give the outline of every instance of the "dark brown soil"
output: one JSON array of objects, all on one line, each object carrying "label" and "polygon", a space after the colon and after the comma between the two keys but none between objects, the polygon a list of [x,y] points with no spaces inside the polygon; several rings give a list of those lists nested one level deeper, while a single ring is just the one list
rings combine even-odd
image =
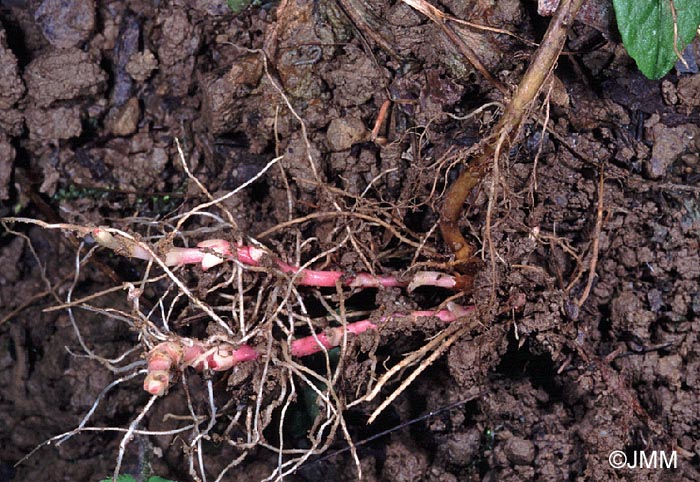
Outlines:
[{"label": "dark brown soil", "polygon": [[[449,254],[435,229],[443,193],[498,118],[496,106],[465,117],[476,108],[503,97],[475,71],[434,24],[402,2],[264,2],[234,15],[223,0],[181,2],[11,0],[0,3],[0,213],[87,226],[108,225],[149,236],[153,228],[207,200],[177,161],[176,137],[182,144],[191,171],[215,197],[253,178],[272,158],[284,157],[249,188],[226,201],[238,228],[221,232],[212,218],[194,219],[188,229],[208,228],[199,238],[253,236],[285,258],[300,252],[305,260],[340,245],[339,249],[315,264],[348,271],[401,271],[424,261],[449,266]],[[502,158],[488,237],[485,229],[492,179],[489,175],[466,204],[462,230],[486,253],[472,293],[460,300],[477,306],[479,322],[430,367],[369,427],[366,418],[399,383],[391,382],[376,400],[347,411],[348,431],[356,442],[463,400],[461,404],[357,447],[365,481],[700,480],[700,201],[700,73],[671,73],[658,82],[643,78],[617,40],[606,0],[599,0],[573,28],[550,91],[549,131],[534,119],[546,117],[543,94],[518,140]],[[122,432],[82,432],[59,446],[47,445],[16,467],[16,463],[45,440],[76,428],[102,390],[120,375],[84,355],[67,310],[44,311],[65,301],[73,280],[78,240],[72,234],[15,224],[0,237],[0,481],[97,481],[113,473]],[[378,374],[443,329],[429,319],[419,326],[388,324],[380,339],[369,333],[352,346],[335,390],[350,401],[366,390],[374,361]],[[446,1],[432,3],[459,18],[513,32],[524,39],[539,41],[546,25],[532,1]],[[492,74],[511,88],[517,85],[534,48],[512,36],[461,26],[459,32]],[[126,451],[123,474],[149,464],[157,476],[190,481],[186,449],[191,435],[135,437]],[[108,312],[73,311],[87,348],[108,359],[137,346],[121,365],[139,361],[144,351],[137,333]],[[145,262],[118,258],[101,249],[83,266],[71,294],[77,299],[143,276]],[[107,394],[88,425],[125,429],[149,400],[138,375]],[[436,307],[452,293],[387,289],[350,299],[352,309],[384,313]],[[354,480],[358,473],[349,451],[321,460],[316,456],[287,480]],[[253,376],[258,368],[253,364],[216,380],[218,403],[254,404]],[[607,458],[614,450],[677,453],[677,469],[612,469]],[[187,393],[179,383],[148,412],[142,426],[155,431],[170,427],[166,414],[188,415]],[[226,478],[261,481],[277,468],[277,454],[258,447]],[[209,481],[241,453],[221,437],[206,442],[204,457]],[[188,372],[191,401],[198,413],[209,414],[204,377]],[[133,308],[124,289],[101,296],[93,305],[128,312]],[[308,449],[304,422],[287,425],[286,448]],[[220,278],[193,270],[188,279],[201,295]],[[174,326],[188,337],[212,334],[205,320]],[[154,283],[142,295],[143,310],[155,306],[167,285]],[[281,368],[271,365],[265,401],[278,397]],[[393,101],[376,143],[371,132],[384,101]],[[604,177],[599,246],[595,247],[600,171]],[[292,418],[312,417],[300,408],[312,395],[301,393]],[[416,246],[399,241],[395,232],[418,242],[430,234],[415,260]],[[320,212],[332,214],[280,227],[281,222]],[[336,209],[378,217],[385,225],[338,213]],[[265,434],[270,444],[280,443],[274,422]],[[588,296],[584,296],[596,250],[597,265]],[[353,9],[366,23],[353,25],[345,9]],[[347,446],[339,430],[330,452]],[[249,276],[253,291],[271,289]],[[179,321],[194,313],[183,308]]]}]

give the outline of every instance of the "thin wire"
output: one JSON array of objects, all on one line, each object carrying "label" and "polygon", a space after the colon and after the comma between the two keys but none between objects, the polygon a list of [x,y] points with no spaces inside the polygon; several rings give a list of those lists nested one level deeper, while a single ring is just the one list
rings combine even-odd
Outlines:
[{"label": "thin wire", "polygon": [[[389,434],[425,420],[445,412],[453,410],[480,397],[486,393],[485,390],[477,393],[472,396],[441,408],[437,410],[431,411],[419,417],[402,423],[396,426],[378,433],[372,436],[354,444],[356,448],[367,444],[377,439]],[[325,455],[299,468],[305,469],[323,461],[351,450],[350,446],[344,448]]]}]

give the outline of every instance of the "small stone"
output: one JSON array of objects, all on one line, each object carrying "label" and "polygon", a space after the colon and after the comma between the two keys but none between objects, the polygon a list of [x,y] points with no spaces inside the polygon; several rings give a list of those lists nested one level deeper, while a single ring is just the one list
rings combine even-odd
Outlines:
[{"label": "small stone", "polygon": [[137,131],[140,114],[140,109],[138,99],[132,98],[123,105],[111,111],[107,117],[106,122],[107,127],[112,134],[123,137],[128,136]]},{"label": "small stone", "polygon": [[234,87],[241,85],[251,87],[258,85],[263,74],[263,66],[258,55],[251,55],[239,59],[234,63],[231,66],[224,78]]},{"label": "small stone", "polygon": [[515,465],[530,465],[534,461],[535,455],[535,446],[531,441],[516,437],[512,437],[505,442],[504,451],[509,461]]},{"label": "small stone", "polygon": [[369,134],[362,120],[354,117],[345,117],[347,118],[333,119],[330,124],[327,131],[327,139],[329,147],[333,151],[342,151],[350,148],[354,144],[367,140]]},{"label": "small stone", "polygon": [[667,170],[684,152],[695,148],[696,139],[700,136],[700,128],[691,124],[684,124],[674,127],[667,127],[662,124],[655,124],[651,130],[651,137],[654,144],[653,145],[651,158],[646,161],[644,165],[646,175],[651,179],[659,179],[665,174]]},{"label": "small stone", "polygon": [[648,291],[647,295],[647,299],[649,303],[650,308],[652,312],[657,313],[660,311],[664,304],[662,292],[658,289],[655,288]]},{"label": "small stone", "polygon": [[678,92],[675,85],[671,82],[667,80],[663,80],[661,85],[662,95],[664,100],[667,105],[674,105],[678,103]]}]

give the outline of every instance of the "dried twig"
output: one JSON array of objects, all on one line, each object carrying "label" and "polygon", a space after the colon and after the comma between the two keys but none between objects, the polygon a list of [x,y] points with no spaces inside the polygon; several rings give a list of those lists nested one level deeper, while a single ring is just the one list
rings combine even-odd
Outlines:
[{"label": "dried twig", "polygon": [[471,48],[466,43],[447,22],[448,16],[425,0],[401,0],[406,4],[425,15],[432,21],[440,27],[444,33],[457,48],[460,52],[488,82],[492,84],[505,96],[511,95],[508,88],[491,74]]}]

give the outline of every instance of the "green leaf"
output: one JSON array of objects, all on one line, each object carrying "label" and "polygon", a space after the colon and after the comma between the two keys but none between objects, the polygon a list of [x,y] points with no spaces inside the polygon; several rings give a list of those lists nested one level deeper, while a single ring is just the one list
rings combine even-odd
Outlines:
[{"label": "green leaf", "polygon": [[[651,79],[657,79],[663,76],[674,66],[678,59],[674,49],[674,21],[671,8],[671,0],[613,0],[617,23],[625,48],[644,75]],[[673,0],[677,21],[677,49],[680,53],[688,42],[692,41],[700,24],[700,0]]]},{"label": "green leaf", "polygon": [[230,10],[234,13],[239,13],[244,9],[250,4],[252,0],[227,0],[227,4]]},{"label": "green leaf", "polygon": [[169,479],[167,479],[157,476],[153,476],[148,479],[148,482],[176,482]]}]

